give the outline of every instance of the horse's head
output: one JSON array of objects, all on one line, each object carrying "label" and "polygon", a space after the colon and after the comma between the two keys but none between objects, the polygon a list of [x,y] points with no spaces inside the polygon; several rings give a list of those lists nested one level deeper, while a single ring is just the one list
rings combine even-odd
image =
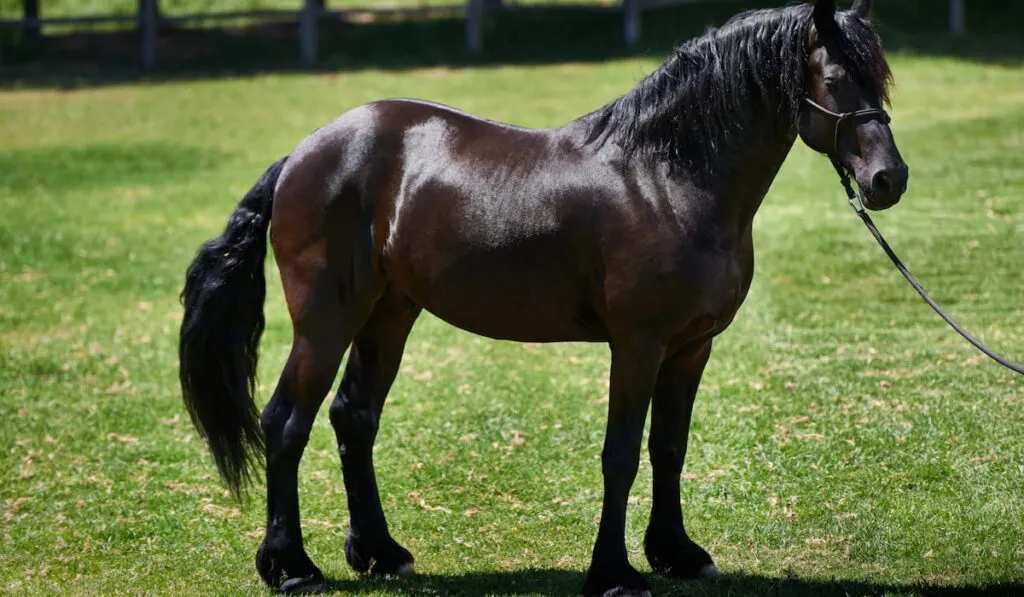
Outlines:
[{"label": "horse's head", "polygon": [[860,189],[865,207],[876,210],[886,209],[897,203],[907,187],[908,169],[897,148],[889,125],[889,117],[881,108],[887,102],[891,73],[882,53],[880,42],[869,23],[870,0],[856,0],[849,11],[836,13],[835,0],[817,0],[813,9],[813,22],[808,39],[809,51],[805,80],[806,100],[802,105],[799,123],[800,136],[809,147],[828,155],[852,173]]}]

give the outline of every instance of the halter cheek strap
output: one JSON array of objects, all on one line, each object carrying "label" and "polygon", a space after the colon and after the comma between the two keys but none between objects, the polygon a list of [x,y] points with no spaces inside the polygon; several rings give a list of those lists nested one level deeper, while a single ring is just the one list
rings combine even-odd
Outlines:
[{"label": "halter cheek strap", "polygon": [[866,226],[898,270],[931,308],[958,333],[983,353],[1005,367],[1024,376],[1024,366],[1019,365],[994,352],[966,331],[931,298],[890,247],[867,213],[861,200],[854,190],[848,173],[838,160],[837,153],[839,125],[844,121],[865,117],[880,117],[887,125],[892,119],[883,109],[867,109],[844,113],[833,112],[809,99],[804,99],[809,105],[820,112],[836,119],[833,149],[829,157],[840,178],[842,184],[847,194],[850,205]]},{"label": "halter cheek strap", "polygon": [[838,138],[840,126],[844,121],[851,120],[856,120],[862,118],[879,118],[886,124],[891,123],[891,118],[885,110],[877,108],[868,108],[850,112],[839,113],[834,112],[815,102],[809,98],[805,97],[804,101],[813,108],[819,112],[835,119],[833,146],[830,155],[837,159],[838,145]]},{"label": "halter cheek strap", "polygon": [[868,108],[850,112],[836,113],[806,97],[804,101],[815,110],[836,120],[835,121],[833,140],[833,146],[828,155],[847,193],[851,207],[859,214],[866,215],[862,201],[853,189],[849,174],[844,166],[839,162],[838,153],[838,137],[841,124],[845,121],[852,121],[862,118],[879,118],[886,124],[891,123],[891,117],[885,110],[877,108]]}]

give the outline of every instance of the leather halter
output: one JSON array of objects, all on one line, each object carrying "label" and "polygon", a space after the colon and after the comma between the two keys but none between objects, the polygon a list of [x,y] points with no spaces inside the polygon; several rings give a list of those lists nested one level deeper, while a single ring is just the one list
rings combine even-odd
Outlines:
[{"label": "leather halter", "polygon": [[891,117],[885,110],[878,108],[868,108],[849,112],[837,113],[828,109],[805,96],[804,101],[815,110],[835,120],[833,140],[833,147],[827,154],[841,181],[847,192],[851,207],[860,214],[864,214],[864,206],[860,196],[853,191],[851,183],[850,174],[839,160],[838,149],[838,138],[841,124],[846,121],[853,121],[863,118],[879,118],[886,124],[891,123]]},{"label": "leather halter", "polygon": [[839,113],[834,112],[815,102],[809,98],[805,97],[804,101],[819,112],[835,119],[835,123],[832,150],[829,155],[834,159],[838,159],[838,140],[840,125],[845,121],[853,121],[863,118],[879,118],[886,124],[891,123],[891,117],[885,110],[878,108],[869,108],[848,112]]},{"label": "leather halter", "polygon": [[887,125],[891,122],[891,118],[884,110],[872,108],[843,113],[833,112],[806,97],[805,101],[812,107],[822,113],[836,119],[833,149],[828,156],[838,175],[847,195],[849,204],[862,221],[896,267],[913,288],[932,309],[959,334],[980,351],[1001,365],[1019,374],[1024,375],[1024,367],[996,353],[969,333],[946,313],[923,288],[898,257],[881,234],[868,214],[861,199],[854,190],[849,172],[837,159],[839,125],[846,120],[880,117]]}]

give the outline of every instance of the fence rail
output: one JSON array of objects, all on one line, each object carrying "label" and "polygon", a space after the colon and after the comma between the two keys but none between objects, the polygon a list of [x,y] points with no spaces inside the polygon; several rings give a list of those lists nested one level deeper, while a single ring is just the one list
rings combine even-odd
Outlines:
[{"label": "fence rail", "polygon": [[[188,22],[212,22],[239,19],[261,20],[294,19],[298,22],[301,62],[308,67],[314,65],[317,59],[317,46],[318,22],[324,19],[351,19],[358,15],[399,16],[425,14],[451,16],[464,16],[466,20],[466,41],[468,49],[473,52],[481,51],[484,43],[483,25],[486,12],[496,6],[504,10],[518,8],[540,8],[566,5],[556,3],[502,6],[500,0],[466,0],[465,4],[400,8],[331,10],[323,7],[322,0],[299,0],[304,4],[295,10],[275,9],[262,9],[238,11],[213,11],[163,16],[158,9],[159,0],[140,0],[138,13],[132,15],[118,14],[72,17],[41,18],[28,15],[21,19],[0,19],[0,29],[33,29],[38,32],[43,26],[135,23],[140,31],[140,57],[143,68],[153,68],[156,63],[156,41],[160,25]],[[709,0],[621,0],[621,4],[576,5],[597,9],[618,10],[623,11],[623,35],[626,42],[632,45],[639,40],[642,11],[673,5],[713,1]],[[949,30],[951,34],[959,36],[965,33],[965,10],[963,0],[948,0]],[[26,13],[30,10],[26,1]]]}]

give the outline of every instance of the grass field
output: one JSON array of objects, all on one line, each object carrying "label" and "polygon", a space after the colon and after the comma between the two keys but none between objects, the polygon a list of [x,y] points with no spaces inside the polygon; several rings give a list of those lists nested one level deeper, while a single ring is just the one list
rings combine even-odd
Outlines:
[{"label": "grass field", "polygon": [[[410,95],[442,101],[491,118],[534,127],[560,124],[626,91],[656,60],[620,59],[606,62],[293,74],[101,86],[72,92],[32,87],[0,93],[0,521],[0,594],[263,594],[251,561],[263,526],[262,489],[245,505],[230,501],[180,402],[176,377],[177,296],[186,266],[200,242],[219,232],[235,203],[272,160],[289,152],[306,133],[348,108],[381,97]],[[976,354],[919,301],[850,212],[827,161],[798,144],[756,218],[757,270],[750,297],[732,327],[719,338],[698,399],[682,494],[689,528],[729,576],[713,585],[654,581],[659,595],[828,594],[1008,594],[1024,585],[1024,396],[1020,381]],[[598,344],[526,345],[478,339],[424,315],[417,325],[387,409],[375,456],[392,533],[417,555],[419,578],[383,581],[359,578],[346,567],[341,553],[348,511],[326,412],[317,421],[299,480],[307,549],[340,591],[378,595],[572,595],[580,587],[597,526],[608,351]],[[1024,64],[895,52],[890,55],[896,78],[893,130],[911,170],[910,190],[901,205],[875,218],[913,271],[965,326],[1012,358],[1024,359]],[[259,402],[266,401],[289,347],[290,331],[275,273],[271,272]],[[640,544],[650,502],[650,467],[644,462],[632,495],[627,540],[635,566],[647,570]]]}]

